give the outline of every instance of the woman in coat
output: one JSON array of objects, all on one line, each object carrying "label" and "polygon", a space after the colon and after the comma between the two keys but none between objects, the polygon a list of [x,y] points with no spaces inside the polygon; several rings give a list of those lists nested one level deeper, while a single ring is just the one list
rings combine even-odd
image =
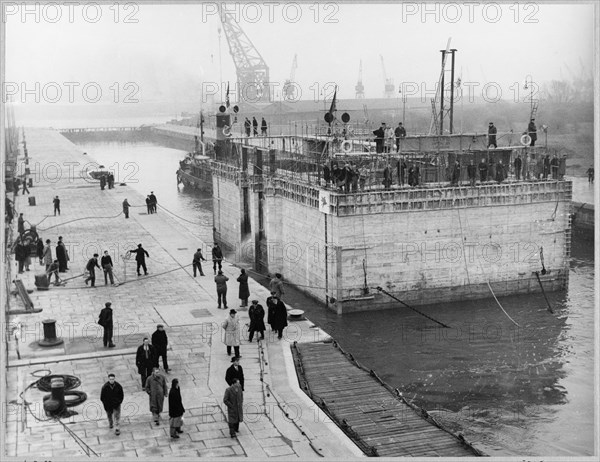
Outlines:
[{"label": "woman in coat", "polygon": [[183,433],[181,427],[183,424],[183,415],[185,412],[182,402],[181,394],[179,386],[179,382],[176,378],[172,380],[172,386],[169,395],[169,406],[170,428],[170,432],[171,438],[177,439],[179,438],[178,433]]},{"label": "woman in coat", "polygon": [[241,336],[240,331],[240,321],[236,314],[237,313],[235,309],[231,309],[229,317],[222,323],[222,327],[224,331],[224,342],[227,347],[227,354],[231,356],[231,347],[234,346],[235,356],[240,357],[239,349]]},{"label": "woman in coat", "polygon": [[241,273],[237,280],[239,283],[239,297],[241,300],[241,307],[245,307],[248,306],[248,299],[250,294],[249,290],[248,281],[248,276],[246,273],[245,269],[241,269]]},{"label": "woman in coat", "polygon": [[239,430],[239,423],[243,421],[243,393],[238,378],[235,378],[233,384],[226,389],[223,401],[227,408],[228,414],[227,419],[231,437],[234,438]]}]

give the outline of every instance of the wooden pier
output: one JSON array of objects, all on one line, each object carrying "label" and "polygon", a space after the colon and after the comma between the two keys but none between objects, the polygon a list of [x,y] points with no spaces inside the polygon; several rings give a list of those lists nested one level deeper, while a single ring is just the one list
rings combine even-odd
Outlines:
[{"label": "wooden pier", "polygon": [[400,393],[381,381],[373,371],[368,371],[355,361],[351,354],[346,353],[335,343],[294,343],[292,351],[300,385],[308,395],[361,449],[367,456],[397,457],[469,457],[486,455],[467,442],[460,435],[456,435],[445,429],[431,416],[425,411],[407,402]]}]

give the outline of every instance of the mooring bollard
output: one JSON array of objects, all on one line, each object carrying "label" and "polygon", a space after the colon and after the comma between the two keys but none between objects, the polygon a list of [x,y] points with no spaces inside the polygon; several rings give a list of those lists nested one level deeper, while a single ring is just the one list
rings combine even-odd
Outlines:
[{"label": "mooring bollard", "polygon": [[44,332],[44,339],[37,342],[41,347],[47,347],[59,345],[65,342],[64,340],[56,337],[56,325],[55,327],[56,320],[52,319],[48,319],[43,321],[42,320]]},{"label": "mooring bollard", "polygon": [[66,409],[65,398],[65,386],[63,378],[58,377],[51,380],[51,395],[44,396],[44,404],[43,402],[44,409],[47,415],[60,415],[64,413]]}]

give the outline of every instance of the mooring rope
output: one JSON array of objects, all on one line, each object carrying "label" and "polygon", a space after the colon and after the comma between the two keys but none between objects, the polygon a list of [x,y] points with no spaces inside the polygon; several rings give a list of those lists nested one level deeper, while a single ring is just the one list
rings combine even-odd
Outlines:
[{"label": "mooring rope", "polygon": [[450,328],[450,326],[438,321],[431,317],[412,307],[404,302],[378,286],[377,289],[378,291],[382,292],[397,301],[401,303],[408,308],[427,318],[436,323],[446,328]]}]

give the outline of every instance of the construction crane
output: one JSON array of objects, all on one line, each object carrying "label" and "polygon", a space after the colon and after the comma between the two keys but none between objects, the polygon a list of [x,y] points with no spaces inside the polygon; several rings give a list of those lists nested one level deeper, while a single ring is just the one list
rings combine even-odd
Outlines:
[{"label": "construction crane", "polygon": [[393,79],[388,79],[387,76],[384,63],[384,59],[382,55],[380,55],[380,57],[382,69],[384,80],[384,97],[387,98],[391,98],[395,96],[395,87],[393,81]]},{"label": "construction crane", "polygon": [[289,79],[285,81],[283,89],[284,99],[287,100],[294,100],[296,95],[295,75],[297,67],[297,54],[295,54],[292,65]]},{"label": "construction crane", "polygon": [[364,86],[362,82],[362,60],[360,60],[359,70],[358,81],[355,87],[356,95],[355,93],[355,98],[358,99],[364,99],[365,95],[364,94]]},{"label": "construction crane", "polygon": [[272,102],[272,97],[269,84],[269,68],[259,52],[232,16],[232,13],[220,7],[220,17],[227,40],[229,46],[229,50],[234,62],[236,69],[237,79],[238,99],[240,102],[247,101],[251,103],[260,102]]}]

